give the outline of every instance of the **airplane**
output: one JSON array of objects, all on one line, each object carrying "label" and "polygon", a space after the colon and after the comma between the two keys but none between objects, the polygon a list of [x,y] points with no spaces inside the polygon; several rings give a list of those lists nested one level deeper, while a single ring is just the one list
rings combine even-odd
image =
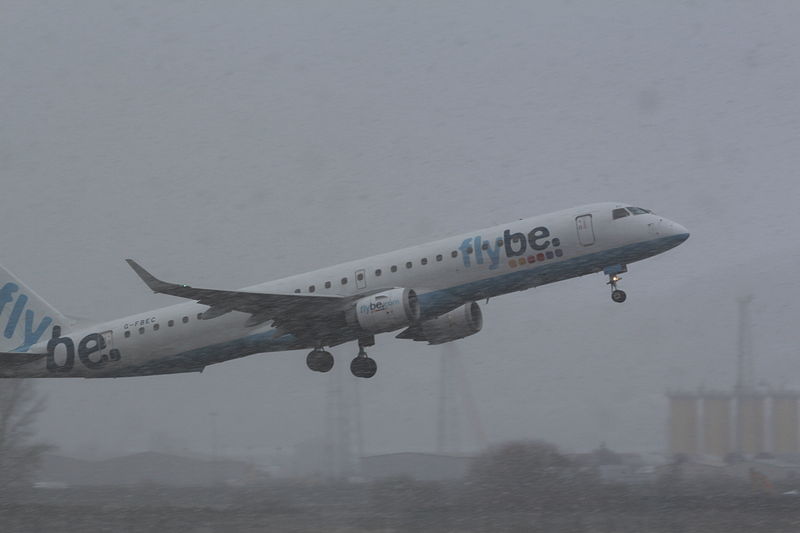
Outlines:
[{"label": "airplane", "polygon": [[395,337],[437,345],[479,333],[484,323],[478,301],[601,271],[607,276],[613,302],[623,303],[628,295],[617,286],[628,265],[674,248],[690,237],[687,228],[645,209],[622,203],[598,203],[558,211],[362,259],[237,290],[209,289],[162,281],[131,259],[126,261],[152,292],[175,296],[189,301],[103,323],[82,325],[57,311],[6,269],[0,269],[0,378],[51,378],[58,377],[113,378],[202,371],[207,366],[257,353],[309,349],[306,365],[315,372],[329,372],[335,360],[327,348],[356,340],[359,351],[349,366],[354,377],[369,378],[376,374],[377,364],[364,349],[374,345],[377,334],[401,330]]}]

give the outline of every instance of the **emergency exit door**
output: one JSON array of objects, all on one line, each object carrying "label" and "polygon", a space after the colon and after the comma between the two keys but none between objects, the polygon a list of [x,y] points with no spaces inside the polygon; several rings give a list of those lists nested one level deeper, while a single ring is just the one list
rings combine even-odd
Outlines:
[{"label": "emergency exit door", "polygon": [[355,271],[356,286],[358,289],[362,289],[366,288],[366,274],[364,269]]},{"label": "emergency exit door", "polygon": [[588,246],[594,244],[595,238],[592,221],[592,214],[587,214],[576,217],[576,225],[579,243],[584,246]]},{"label": "emergency exit door", "polygon": [[108,355],[106,356],[112,361],[119,361],[121,356],[119,349],[114,348],[113,339],[113,332],[110,330],[99,333],[102,338],[101,352]]}]

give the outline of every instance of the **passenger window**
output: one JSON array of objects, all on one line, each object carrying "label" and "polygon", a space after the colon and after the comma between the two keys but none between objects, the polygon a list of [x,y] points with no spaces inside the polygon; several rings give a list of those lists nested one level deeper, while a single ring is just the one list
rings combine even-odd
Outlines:
[{"label": "passenger window", "polygon": [[315,292],[315,287],[316,286],[312,285],[308,287],[308,292],[311,293]]},{"label": "passenger window", "polygon": [[481,247],[482,250],[488,250],[489,246],[489,242],[487,241],[483,243]]},{"label": "passenger window", "polygon": [[473,249],[471,246],[467,248],[466,251],[467,254],[472,254],[474,250]]},{"label": "passenger window", "polygon": [[421,264],[423,265],[427,265],[428,261],[427,258],[422,258],[421,260]]},{"label": "passenger window", "polygon": [[144,327],[140,327],[138,331],[139,331],[139,334],[144,334],[145,330],[145,328]]},{"label": "passenger window", "polygon": [[443,260],[443,256],[440,254],[439,253],[436,257],[436,261],[439,262],[441,262]]},{"label": "passenger window", "polygon": [[346,285],[348,283],[348,279],[349,278],[345,277],[341,279],[341,283],[342,285]]},{"label": "passenger window", "polygon": [[614,220],[624,217],[628,216],[629,214],[627,210],[623,208],[617,208],[619,209],[614,209],[612,212],[612,216]]},{"label": "passenger window", "polygon": [[397,267],[396,265],[392,265],[391,268],[391,272],[393,272],[393,273],[397,271]]},{"label": "passenger window", "polygon": [[455,250],[451,252],[451,256],[452,258],[456,258],[458,256],[458,252],[459,251]]},{"label": "passenger window", "polygon": [[154,331],[158,331],[160,329],[160,325],[157,323],[153,325],[153,329]]},{"label": "passenger window", "polygon": [[382,269],[376,269],[375,272],[375,276],[377,277],[381,276],[382,271],[380,270]]},{"label": "passenger window", "polygon": [[407,269],[413,268],[412,267],[412,262],[408,261],[410,262],[406,262],[406,265],[405,265]]},{"label": "passenger window", "polygon": [[326,281],[325,284],[325,288],[327,289],[331,288],[331,283],[330,281]]},{"label": "passenger window", "polygon": [[357,275],[357,279],[358,281],[362,281],[364,278],[364,274],[362,273],[358,273]]},{"label": "passenger window", "polygon": [[503,246],[504,242],[503,239],[499,238],[496,240],[496,244],[498,248],[502,246]]},{"label": "passenger window", "polygon": [[183,324],[184,323],[188,323],[189,319],[189,317],[188,316],[184,316],[182,319]]},{"label": "passenger window", "polygon": [[127,329],[124,333],[124,337],[127,338],[129,338],[131,334],[132,333],[128,330]]},{"label": "passenger window", "polygon": [[169,320],[168,323],[168,327],[173,327],[174,325],[174,320]]},{"label": "passenger window", "polygon": [[296,289],[295,288],[294,293],[298,293],[298,294],[302,291],[299,289],[300,288]]}]

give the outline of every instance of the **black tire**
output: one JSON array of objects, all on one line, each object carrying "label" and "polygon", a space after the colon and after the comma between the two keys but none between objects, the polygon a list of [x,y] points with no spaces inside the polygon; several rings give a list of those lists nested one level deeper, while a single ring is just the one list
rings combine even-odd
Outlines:
[{"label": "black tire", "polygon": [[362,372],[364,365],[363,361],[367,358],[362,356],[358,356],[351,361],[350,368],[351,372],[354,376],[359,377]]},{"label": "black tire", "polygon": [[307,354],[306,363],[309,369],[313,371],[317,371],[317,351],[312,351]]},{"label": "black tire", "polygon": [[625,292],[621,290],[615,290],[613,291],[612,292],[612,300],[617,303],[621,303],[626,301],[627,296]]},{"label": "black tire", "polygon": [[377,373],[377,364],[375,360],[371,358],[363,356],[358,356],[353,359],[350,366],[352,374],[356,377],[365,378],[371,378]]},{"label": "black tire", "polygon": [[333,368],[334,364],[334,359],[331,353],[325,351],[321,351],[319,355],[317,370],[318,371],[323,373],[328,372]]},{"label": "black tire", "polygon": [[331,370],[334,364],[333,356],[328,352],[320,350],[312,350],[307,356],[306,362],[308,367],[313,371],[320,372],[327,372]]},{"label": "black tire", "polygon": [[366,358],[365,371],[361,377],[367,378],[371,378],[376,374],[377,370],[377,363],[373,358]]}]

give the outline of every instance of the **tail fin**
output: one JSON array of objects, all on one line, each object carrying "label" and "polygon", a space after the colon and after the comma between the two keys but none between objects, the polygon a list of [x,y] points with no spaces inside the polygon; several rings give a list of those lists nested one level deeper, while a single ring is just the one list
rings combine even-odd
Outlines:
[{"label": "tail fin", "polygon": [[52,335],[52,328],[58,326],[64,331],[71,325],[72,321],[65,317],[39,296],[9,271],[0,266],[0,351],[7,352],[24,352],[39,341]]}]

